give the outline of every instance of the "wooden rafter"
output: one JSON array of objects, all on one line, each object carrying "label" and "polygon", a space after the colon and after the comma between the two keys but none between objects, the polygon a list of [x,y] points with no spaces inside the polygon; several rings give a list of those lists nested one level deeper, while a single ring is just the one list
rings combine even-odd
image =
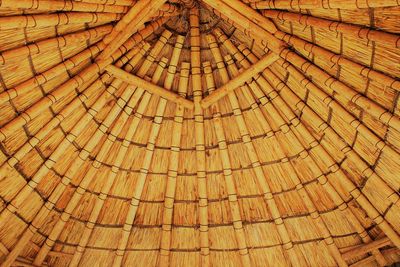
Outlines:
[{"label": "wooden rafter", "polygon": [[234,90],[242,85],[248,80],[255,76],[262,71],[279,58],[280,57],[273,53],[270,53],[266,55],[256,63],[234,78],[213,92],[208,96],[201,101],[202,108],[207,108],[220,99],[225,96],[230,92]]},{"label": "wooden rafter", "polygon": [[112,65],[105,67],[108,72],[117,78],[122,80],[128,83],[142,88],[150,92],[168,100],[184,106],[186,108],[191,109],[195,108],[193,102],[182,97],[166,89],[156,85],[137,76],[129,73],[119,68]]},{"label": "wooden rafter", "polygon": [[101,54],[100,53],[99,59],[103,59],[107,58],[115,51],[133,34],[155,13],[159,10],[162,5],[167,1],[165,0],[139,0],[129,11],[118,23],[113,30],[104,40],[107,46]]}]

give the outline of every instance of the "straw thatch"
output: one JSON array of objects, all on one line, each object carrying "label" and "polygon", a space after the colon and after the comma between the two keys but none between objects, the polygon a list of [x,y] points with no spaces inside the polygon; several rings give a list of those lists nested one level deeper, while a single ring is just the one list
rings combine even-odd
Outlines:
[{"label": "straw thatch", "polygon": [[398,0],[361,1],[325,0],[306,1],[274,0],[0,0],[0,266],[377,266],[389,266],[400,261],[400,5]]}]

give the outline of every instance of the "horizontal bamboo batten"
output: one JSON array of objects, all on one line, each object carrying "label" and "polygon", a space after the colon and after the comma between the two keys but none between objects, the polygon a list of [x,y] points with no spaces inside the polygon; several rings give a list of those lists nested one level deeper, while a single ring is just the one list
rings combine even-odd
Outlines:
[{"label": "horizontal bamboo batten", "polygon": [[192,110],[194,106],[192,102],[176,94],[169,91],[165,88],[160,87],[154,84],[136,76],[128,73],[112,65],[106,67],[107,71],[115,77],[133,85],[143,88],[154,94],[158,95],[163,98],[170,101],[174,102],[185,107]]},{"label": "horizontal bamboo batten", "polygon": [[258,1],[250,4],[255,9],[359,9],[366,8],[389,7],[395,7],[400,5],[396,0],[370,1],[360,1],[354,0],[350,1],[334,0],[320,0],[309,2],[306,1],[304,2],[299,1],[295,2],[291,0],[286,0],[278,1],[269,0],[265,1]]},{"label": "horizontal bamboo batten", "polygon": [[365,267],[390,266],[400,261],[400,201],[398,171],[400,167],[400,104],[398,19],[400,7],[394,0],[368,1],[317,0],[313,1],[213,0],[24,0],[18,1],[0,0],[0,266],[338,266]]}]

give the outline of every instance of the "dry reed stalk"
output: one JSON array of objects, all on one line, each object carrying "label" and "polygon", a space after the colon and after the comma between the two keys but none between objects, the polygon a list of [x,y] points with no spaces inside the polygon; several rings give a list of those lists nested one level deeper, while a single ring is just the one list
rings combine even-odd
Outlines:
[{"label": "dry reed stalk", "polygon": [[21,95],[28,93],[34,87],[43,85],[48,81],[58,76],[64,72],[71,70],[86,60],[92,57],[92,55],[96,55],[106,46],[100,42],[88,48],[74,56],[64,61],[50,69],[33,77],[30,79],[16,86],[5,91],[0,93],[0,105],[6,102],[16,98]]},{"label": "dry reed stalk", "polygon": [[[386,125],[390,126],[397,130],[400,130],[400,120],[398,116],[393,114],[368,98],[362,95],[343,83],[339,81],[321,69],[302,57],[288,49],[283,48],[278,51],[273,51],[278,54],[284,59],[300,69],[305,73],[312,76],[321,83],[326,85],[337,93],[342,95],[347,99],[361,108],[366,112]],[[268,46],[263,39],[249,31],[245,32],[256,41],[262,47],[266,47]],[[231,21],[232,25],[240,28],[240,19],[233,17],[234,21]],[[213,12],[220,15],[220,13],[216,11]]]},{"label": "dry reed stalk", "polygon": [[[26,155],[47,136],[50,132],[52,130],[59,125],[62,121],[73,113],[75,109],[79,107],[81,103],[88,99],[87,93],[91,91],[93,87],[94,88],[98,88],[109,80],[111,76],[107,74],[103,74],[100,78],[96,80],[93,84],[83,91],[79,97],[77,97],[67,105],[49,122],[43,127],[29,140],[10,157],[7,162],[2,165],[0,169],[0,173],[2,177],[5,177],[6,173],[18,163],[22,160],[22,158]],[[131,52],[135,54],[140,50],[140,47],[134,49],[124,57],[115,64],[121,67],[123,62],[127,60],[131,57],[130,54]],[[148,49],[148,45],[144,45],[143,49]],[[96,53],[92,54],[95,55]]]},{"label": "dry reed stalk", "polygon": [[[128,130],[117,153],[117,155],[113,164],[112,172],[108,176],[108,178],[101,188],[100,193],[92,209],[88,220],[85,225],[85,228],[79,241],[79,243],[71,261],[69,266],[78,266],[90,238],[106,199],[115,181],[118,170],[121,166],[126,155],[131,142],[139,124],[140,117],[134,117],[134,119],[129,122]],[[127,118],[133,114],[133,109],[138,103],[142,95],[141,90],[136,90],[133,96],[128,104],[125,108],[117,124],[125,125],[129,119]],[[146,52],[151,47],[149,46],[140,52],[141,56],[139,57],[133,62],[132,67],[137,65]],[[110,133],[110,136],[119,136],[123,127],[120,129],[114,127]],[[140,102],[135,114],[143,112],[143,106]],[[106,142],[113,142],[113,140],[107,139]],[[110,144],[106,146],[112,145]]]},{"label": "dry reed stalk", "polygon": [[[37,215],[29,226],[24,232],[14,248],[4,261],[1,266],[8,266],[13,262],[36,232],[41,228],[46,221],[47,217],[73,178],[100,140],[103,134],[108,128],[121,110],[120,103],[123,107],[125,101],[124,97],[128,97],[132,92],[128,87],[126,96],[121,96],[121,101],[117,104],[114,105],[113,109],[101,125],[76,158],[74,162],[68,170],[63,178],[44,205],[41,208]],[[74,127],[71,132],[63,141],[64,142],[58,147],[65,150],[65,144],[74,141],[74,134],[79,134],[89,122],[106,103],[107,101],[122,83],[115,81],[113,83],[101,96],[93,105],[90,110]],[[8,214],[4,212],[9,210],[5,209],[2,214],[1,213],[2,219]],[[118,64],[123,65],[125,61],[119,61]],[[70,205],[77,204],[78,198],[73,204],[72,201]],[[54,153],[50,156],[51,160]],[[129,61],[129,58],[124,59]]]},{"label": "dry reed stalk", "polygon": [[[40,181],[49,169],[50,167],[54,165],[55,161],[50,158],[46,162],[41,168],[34,176],[27,186],[25,186],[23,190],[21,190],[17,196],[15,196],[11,203],[8,205],[11,212],[15,212],[15,209],[19,207],[19,206],[36,186]],[[68,145],[65,138],[64,141],[54,153],[55,157],[60,157],[63,151],[63,147]],[[127,50],[132,48],[136,44],[135,40],[127,44]],[[34,146],[33,144],[38,144],[40,139],[33,139],[34,143],[29,145]],[[60,118],[56,117],[55,123],[59,123],[61,122]],[[75,131],[79,131],[83,130],[78,127]],[[123,53],[120,51],[121,54],[116,57],[118,58]],[[50,127],[55,127],[55,126],[50,124]],[[65,85],[64,86],[68,86],[68,81]],[[82,83],[82,80],[77,80],[81,83]],[[141,35],[140,40],[144,37]],[[5,163],[2,167],[7,165]],[[77,134],[72,136],[78,136]],[[23,151],[24,154],[27,151]],[[72,79],[73,83],[75,81]],[[59,88],[64,88],[62,86]],[[92,65],[95,66],[97,65]]]},{"label": "dry reed stalk", "polygon": [[[262,39],[259,34],[255,34],[249,30],[244,32],[254,39],[262,47],[267,47],[271,49],[283,59],[289,62],[301,70],[308,75],[313,77],[322,84],[325,84],[334,91],[334,92],[343,96],[351,102],[357,105],[366,112],[386,125],[390,126],[399,131],[400,129],[400,118],[368,98],[364,96],[327,73],[323,70],[294,52],[286,48],[282,47],[278,49],[275,47],[271,47],[265,44],[264,38],[266,38],[266,34]],[[231,17],[233,21],[232,25],[242,29],[243,27],[239,25],[242,23],[242,19],[239,17]],[[224,16],[230,15],[224,11],[226,10],[219,10],[226,15]],[[220,12],[213,11],[217,14]]]},{"label": "dry reed stalk", "polygon": [[[280,63],[288,72],[299,80],[304,82],[304,87],[314,92],[315,95],[324,103],[329,107],[338,111],[342,113],[341,118],[350,125],[358,132],[370,140],[379,151],[384,151],[394,157],[398,157],[400,155],[394,149],[389,146],[369,129],[359,121],[336,101],[327,94],[320,89],[311,82],[307,80],[305,76],[299,71],[291,65],[281,59],[277,62]],[[388,193],[388,195],[393,197],[392,202],[396,204],[398,197],[396,198],[393,190],[397,190],[395,188],[391,189],[388,186],[385,182],[381,181],[381,187],[385,189]],[[367,173],[374,172],[364,164],[360,158],[359,159],[355,159],[357,163],[357,166],[366,166],[362,171],[362,173],[366,173],[367,178],[372,175],[370,173],[367,177]]]},{"label": "dry reed stalk", "polygon": [[59,37],[52,38],[45,40],[29,45],[17,48],[12,49],[5,51],[0,54],[0,65],[5,65],[10,60],[14,59],[18,57],[27,57],[42,53],[40,52],[49,48],[47,47],[60,47],[60,48],[76,44],[81,42],[90,40],[95,38],[102,37],[112,31],[112,25],[104,25],[85,31],[74,33],[69,34]]},{"label": "dry reed stalk", "polygon": [[[370,218],[374,220],[392,241],[395,244],[399,244],[400,239],[398,235],[383,217],[379,213],[376,209],[344,173],[342,169],[337,165],[330,154],[322,147],[318,143],[315,139],[302,123],[297,122],[293,125],[299,124],[298,132],[306,139],[310,146],[317,150],[316,154],[319,155],[320,159],[326,162],[326,166],[331,166],[332,171],[337,174],[340,178],[341,183],[346,189],[367,213]],[[266,69],[266,73],[263,77],[272,82],[272,86],[277,88],[288,87],[280,81],[277,85],[277,76],[274,77],[273,73]],[[329,127],[323,120],[321,123],[321,129],[335,136],[334,140],[340,140],[341,138],[333,131]],[[238,48],[248,57],[251,62],[256,62],[256,57],[248,50],[243,47]],[[388,199],[397,203],[398,195],[393,193],[388,195]],[[283,112],[290,112],[292,116],[289,115],[286,117],[298,120],[289,107],[283,110]],[[355,156],[354,150],[347,146],[342,150],[346,153],[352,151],[349,155]],[[321,120],[318,115],[313,112],[310,108],[310,114],[313,114],[313,120]],[[365,175],[374,175],[369,170],[369,168],[364,171]],[[299,109],[302,110],[306,107],[305,103],[303,107]],[[297,103],[301,103],[303,102],[299,99]],[[277,94],[274,92],[273,96]]]},{"label": "dry reed stalk", "polygon": [[129,11],[117,24],[109,35],[105,37],[103,41],[107,46],[100,55],[98,59],[106,59],[111,55],[133,34],[138,30],[140,26],[150,18],[167,0],[139,0]]},{"label": "dry reed stalk", "polygon": [[54,26],[75,24],[94,23],[103,23],[112,22],[120,19],[123,16],[119,14],[105,13],[97,13],[83,12],[79,13],[69,12],[63,12],[65,13],[53,14],[41,14],[0,17],[0,30],[12,29],[25,28],[36,28]]},{"label": "dry reed stalk", "polygon": [[[135,115],[131,123],[123,142],[123,145],[118,152],[116,160],[115,166],[120,166],[127,152],[128,147],[134,135],[137,130],[142,117],[146,109],[150,99],[151,95],[138,87],[135,93],[137,100],[139,100],[143,94],[143,97],[135,113]],[[87,223],[83,236],[79,243],[78,251],[71,261],[71,265],[74,266],[78,264],[82,256],[90,237],[94,227],[93,223]],[[101,210],[104,203],[104,199],[102,196],[102,199],[98,199],[95,205],[90,216],[90,222],[97,222]],[[105,184],[102,188],[101,194],[104,196],[108,195],[111,189],[112,184],[115,179],[115,174],[111,174],[111,180]],[[144,68],[142,64],[142,66],[137,75],[144,76],[147,71],[150,65],[151,64],[147,64]],[[157,74],[153,78],[153,82],[157,81],[161,72],[157,70]],[[153,48],[153,54],[158,54],[161,47],[154,50]],[[153,61],[152,57],[147,58],[152,62]]]},{"label": "dry reed stalk", "polygon": [[336,54],[326,49],[290,34],[279,31],[274,35],[279,39],[286,42],[291,45],[296,49],[303,49],[313,54],[313,55],[331,63],[347,68],[352,69],[359,74],[364,77],[378,82],[387,87],[393,88],[393,89],[400,92],[400,82],[394,78],[373,69],[368,66],[363,65],[355,62],[339,54]]},{"label": "dry reed stalk", "polygon": [[3,141],[17,129],[28,123],[34,118],[38,116],[41,112],[72,91],[78,88],[84,83],[91,79],[94,75],[98,75],[103,71],[106,66],[111,64],[122,55],[125,51],[129,50],[148,36],[156,29],[162,25],[168,19],[162,18],[148,25],[148,26],[141,30],[130,39],[111,57],[105,60],[99,60],[87,67],[78,74],[63,84],[22,113],[17,117],[5,125],[0,130],[0,141]]},{"label": "dry reed stalk", "polygon": [[370,1],[360,1],[354,0],[350,1],[344,0],[328,0],[306,1],[303,2],[301,1],[283,0],[279,1],[268,0],[264,1],[260,1],[251,3],[251,7],[255,9],[318,9],[355,9],[370,8],[399,6],[398,1],[394,0]]},{"label": "dry reed stalk", "polygon": [[[371,240],[359,221],[347,206],[336,190],[328,183],[326,178],[319,166],[313,159],[309,162],[311,168],[321,173],[319,180],[323,186],[327,191],[334,202],[342,211],[346,212],[347,217],[357,230],[364,242],[370,242]],[[241,53],[220,30],[216,30],[219,39],[225,46],[229,52],[235,56],[238,62],[245,68],[250,66],[250,62]],[[263,105],[265,105],[266,109],[270,112],[274,111],[272,117],[276,119],[281,117],[280,121],[274,122],[278,125],[285,125],[284,121],[271,103],[265,102],[265,99],[260,87],[254,82],[250,83],[250,85],[255,95]],[[273,89],[262,76],[257,78],[257,82],[261,85],[263,89],[270,88],[272,93]],[[276,103],[276,106],[283,108],[285,104],[278,94],[272,99],[272,103]],[[378,250],[374,252],[377,259],[383,266],[386,262]],[[306,151],[306,149],[292,132],[290,132],[290,138],[297,141],[300,146],[302,151]],[[230,68],[234,76],[237,72],[236,67],[231,60]],[[263,116],[256,116],[260,120],[260,124],[264,124],[268,125],[267,121],[262,121]],[[302,155],[302,157],[307,157],[310,155]]]},{"label": "dry reed stalk", "polygon": [[[118,239],[118,245],[113,262],[113,266],[120,266],[124,256],[129,237],[138,208],[150,165],[152,160],[156,139],[157,139],[167,102],[167,100],[160,98],[157,107],[156,114],[153,121],[149,137],[148,138],[145,154],[136,186],[132,197],[130,203],[128,212],[126,216],[121,236]],[[165,45],[172,34],[170,31],[164,31],[162,35],[147,59],[148,62],[154,61],[158,54]],[[153,83],[157,83],[162,73],[166,66],[167,60],[166,58],[162,58],[154,75]],[[147,100],[144,104],[147,104],[151,97],[150,93],[144,91],[144,89],[138,88],[143,93]],[[150,67],[150,64],[142,64],[142,68]],[[168,83],[172,83],[172,79]],[[142,99],[141,104],[144,103]],[[168,86],[172,85],[166,84]]]},{"label": "dry reed stalk", "polygon": [[[299,178],[296,174],[295,168],[292,165],[290,160],[288,166],[291,178],[296,186],[297,191],[301,196],[309,212],[320,232],[334,259],[335,259],[339,266],[347,266],[338,249],[336,246],[330,233],[324,222],[320,216],[314,204],[305,189]],[[238,103],[238,101],[234,93],[230,93],[228,96],[238,124],[244,143],[251,143],[251,139],[249,138],[248,131],[244,129],[246,128]],[[223,59],[216,44],[216,38],[208,36],[208,40],[216,62],[220,62],[220,66],[217,66],[220,72],[223,82],[229,82],[229,76],[224,66]],[[280,153],[288,157],[288,156],[284,149],[286,143],[277,138],[279,145]],[[285,129],[281,128],[284,134],[289,134],[291,133],[289,128]],[[233,64],[232,58],[230,56],[225,59],[229,64]],[[271,104],[268,108],[269,113],[273,111]],[[251,144],[251,149],[255,149],[254,148]],[[275,110],[274,114],[278,114]]]},{"label": "dry reed stalk", "polygon": [[198,218],[200,226],[200,245],[201,265],[205,267],[210,266],[209,232],[208,200],[206,172],[206,154],[205,141],[204,118],[204,111],[201,106],[201,102],[203,94],[201,71],[201,50],[200,29],[199,8],[192,8],[189,15],[190,25],[190,51],[192,84],[194,107],[194,125],[195,137],[196,159],[196,170],[199,204],[199,216]]},{"label": "dry reed stalk", "polygon": [[[92,168],[93,172],[89,172],[84,178],[81,182],[79,188],[75,192],[72,198],[68,203],[67,207],[61,216],[61,220],[59,220],[52,230],[44,245],[41,248],[35,259],[34,263],[38,265],[42,264],[46,256],[54,244],[63,229],[65,224],[68,220],[73,210],[74,210],[87,187],[100,166],[98,162],[103,162],[106,157],[107,157],[112,144],[115,140],[114,137],[109,140],[107,147],[103,146],[103,148],[98,155],[100,157],[94,162],[98,165],[94,166],[96,170]],[[165,30],[159,41],[152,50],[149,55],[146,59],[147,64],[142,64],[137,74],[142,77],[146,74],[149,68],[171,35],[171,33]],[[135,94],[134,101],[137,102],[143,94],[143,89],[136,88]],[[161,71],[157,71],[154,75],[153,82],[156,84],[161,75]],[[117,172],[119,169],[113,169],[113,172]],[[77,191],[80,187],[83,192]],[[101,132],[107,132],[105,130]],[[121,105],[124,106],[123,102]],[[115,116],[112,121],[114,121]]]},{"label": "dry reed stalk", "polygon": [[[235,184],[232,173],[232,168],[229,156],[225,134],[221,119],[221,114],[217,103],[211,105],[213,116],[212,120],[216,135],[216,139],[218,143],[219,152],[223,169],[223,173],[225,180],[226,187],[233,224],[234,232],[242,266],[251,266],[248,248],[242,222]],[[210,93],[215,89],[215,84],[210,62],[203,62],[203,69],[205,77],[207,89]],[[212,51],[214,50],[213,54],[216,53],[214,49],[210,47]]]},{"label": "dry reed stalk", "polygon": [[[111,152],[112,146],[118,135],[123,129],[124,124],[141,97],[142,93],[134,87],[128,85],[120,99],[107,115],[104,121],[96,131],[92,137],[97,140],[96,144],[108,130],[116,119],[119,114],[118,121],[112,129],[110,134],[104,143],[92,164],[93,165],[80,183],[79,187],[75,192],[61,216],[61,220],[57,222],[44,244],[40,249],[34,261],[34,264],[41,265],[54,244],[61,232],[73,211],[78,204],[84,193],[87,189],[89,184],[96,175],[101,164],[108,156]],[[96,223],[99,214],[106,198],[106,196],[103,191],[109,191],[112,185],[121,164],[127,148],[127,140],[121,148],[122,153],[116,158],[106,183],[102,187],[102,192],[97,199],[92,211],[90,219],[87,223],[82,239],[82,243],[87,242]],[[125,68],[130,71],[139,63],[145,52],[145,50],[135,56]],[[122,82],[116,79],[115,86],[118,87]],[[82,150],[89,155],[92,150],[88,151],[86,148]],[[83,252],[84,246],[79,249]],[[79,261],[79,257],[75,259]]]},{"label": "dry reed stalk", "polygon": [[128,73],[124,71],[119,68],[112,65],[106,67],[107,71],[115,77],[135,86],[139,87],[144,88],[151,93],[159,96],[165,99],[183,106],[184,107],[189,109],[193,109],[193,102],[190,101],[182,97],[181,96],[163,88],[136,76],[132,74]]},{"label": "dry reed stalk", "polygon": [[17,1],[11,0],[3,0],[0,4],[0,9],[4,8],[15,9],[25,9],[41,11],[68,11],[91,12],[96,12],[119,13],[125,13],[128,11],[126,6],[109,5],[88,3],[80,2],[52,0],[21,0]]},{"label": "dry reed stalk", "polygon": [[326,19],[318,18],[312,16],[289,12],[272,10],[266,10],[261,13],[266,17],[270,18],[299,23],[300,25],[321,28],[331,31],[335,33],[342,33],[352,37],[352,38],[366,40],[370,41],[374,41],[385,46],[394,47],[400,47],[400,36],[395,34],[363,27],[356,25]]},{"label": "dry reed stalk", "polygon": [[[90,168],[85,176],[82,180],[70,199],[65,209],[61,214],[60,218],[56,223],[42,246],[37,254],[33,263],[34,265],[39,266],[43,263],[49,252],[54,245],[65,225],[71,217],[72,213],[77,206],[93,179],[96,175],[97,171],[100,167],[100,162],[103,162],[108,156],[109,150],[111,147],[112,142],[108,143],[104,142],[111,145],[105,146],[103,145],[93,164],[93,168]],[[131,86],[127,86],[120,98],[118,100],[118,104],[115,104],[108,114],[105,121],[100,126],[91,140],[94,140],[93,145],[89,148],[93,149],[101,139],[103,132],[107,132],[111,125],[122,111],[134,92],[134,88]],[[72,178],[66,177],[62,183],[65,184],[70,182]],[[123,83],[117,80],[115,84],[117,88]],[[89,156],[89,151],[84,150],[86,155]],[[108,138],[114,141],[113,136]]]},{"label": "dry reed stalk", "polygon": [[[228,94],[229,101],[235,116],[236,122],[239,128],[242,139],[257,179],[258,184],[259,184],[266,203],[269,208],[282,241],[282,248],[289,253],[290,259],[293,263],[296,263],[295,251],[293,249],[293,244],[290,238],[275,200],[271,192],[270,186],[268,185],[267,180],[262,169],[260,161],[257,155],[248,130],[242,114],[240,108],[238,100],[234,92]],[[216,38],[212,35],[208,35],[207,37],[210,47],[213,52],[218,69],[223,83],[228,83],[230,79],[227,71],[224,65],[222,56],[218,48]],[[257,118],[259,119],[263,118],[263,115],[251,95],[250,90],[245,90],[245,95],[250,103],[254,103],[257,107],[256,109],[252,104],[252,108],[255,113]],[[271,127],[264,120],[260,125],[262,126],[266,134],[272,133]],[[238,75],[238,71],[233,68],[233,75]],[[230,66],[234,61],[230,61]]]},{"label": "dry reed stalk", "polygon": [[[176,187],[176,180],[178,175],[179,159],[181,139],[184,111],[184,107],[177,104],[174,119],[174,123],[172,131],[171,152],[169,160],[168,177],[164,199],[163,221],[160,245],[160,250],[158,260],[158,266],[169,266],[170,262],[170,255],[172,231],[173,215]],[[190,64],[182,61],[179,84],[179,93],[182,97],[186,97],[190,71]],[[184,39],[182,36],[182,43],[179,45],[183,45]],[[171,64],[174,57],[173,55],[171,58]],[[169,66],[173,68],[177,68],[172,65]],[[177,64],[177,61],[172,64]]]},{"label": "dry reed stalk", "polygon": [[[342,211],[346,212],[347,217],[354,226],[362,239],[366,244],[372,240],[368,235],[358,219],[355,216],[348,207],[335,189],[328,183],[326,178],[319,166],[313,159],[310,163],[312,169],[317,170],[321,173],[321,177],[319,179],[324,188],[326,189],[336,206],[340,207]],[[219,41],[223,44],[230,54],[234,55],[236,59],[240,63],[243,68],[247,68],[251,66],[250,62],[228,38],[224,34],[220,29],[215,29],[215,33],[218,37]],[[254,81],[248,84],[252,88],[254,95],[258,98],[262,105],[266,107],[268,111],[275,110],[273,117],[277,119],[281,117],[280,115],[271,104],[265,101],[266,100],[262,91]],[[270,132],[270,126],[261,113],[255,115],[259,121],[260,125],[264,125],[266,133]],[[276,103],[277,106],[283,109],[286,104],[277,94],[272,100],[272,104]],[[271,88],[262,75],[256,80],[265,88]],[[233,76],[239,72],[232,60],[228,66]],[[379,251],[375,251],[374,253],[378,261],[381,265],[385,265],[385,261]],[[248,93],[249,102],[256,103],[252,95]],[[275,124],[280,125],[286,124],[282,118]],[[301,150],[306,151],[306,147],[301,145]],[[291,138],[298,139],[295,135],[291,135]],[[266,188],[263,184],[260,188]],[[252,110],[259,110],[257,104],[257,109]]]},{"label": "dry reed stalk", "polygon": [[208,96],[201,101],[201,104],[204,109],[207,108],[217,101],[236,89],[240,86],[246,81],[261,72],[279,58],[279,56],[273,53],[270,53],[266,55],[256,63],[237,76],[230,80],[227,80],[224,85],[217,89]]}]

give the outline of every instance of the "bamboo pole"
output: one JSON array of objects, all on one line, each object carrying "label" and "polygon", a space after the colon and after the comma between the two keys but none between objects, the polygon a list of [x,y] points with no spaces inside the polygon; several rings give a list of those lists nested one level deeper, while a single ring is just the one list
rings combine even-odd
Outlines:
[{"label": "bamboo pole", "polygon": [[140,26],[150,18],[153,14],[157,12],[160,8],[167,0],[139,0],[120,21],[116,25],[113,30],[104,40],[106,47],[100,55],[98,59],[106,59],[111,55],[133,34],[138,30]]},{"label": "bamboo pole", "polygon": [[203,94],[201,71],[201,49],[200,28],[199,30],[200,21],[199,17],[200,13],[198,8],[192,8],[189,13],[190,27],[190,48],[192,84],[194,108],[194,127],[195,135],[196,157],[196,170],[199,204],[198,202],[199,216],[198,218],[200,226],[200,256],[201,266],[206,267],[210,267],[209,223],[208,208],[208,198],[206,172],[206,154],[205,141],[204,118],[204,112],[200,104]]},{"label": "bamboo pole", "polygon": [[[25,246],[33,236],[43,225],[46,221],[48,215],[64,192],[74,176],[97,144],[100,140],[104,130],[104,133],[118,114],[120,107],[118,104],[115,104],[112,110],[108,115],[104,122],[99,127],[96,132],[88,142],[83,149],[75,159],[74,162],[67,171],[61,182],[57,186],[47,201],[41,208],[37,215],[32,222],[24,232],[12,251],[7,256],[5,260],[2,264],[1,267],[9,266],[23,250]],[[76,133],[75,129],[83,129],[97,113],[106,104],[108,100],[121,84],[120,82],[114,81],[113,83],[101,96],[93,105],[90,110],[75,126],[63,141],[71,142],[73,141],[71,133]],[[122,101],[119,105],[124,103],[124,98],[129,97],[126,95],[121,97]],[[120,61],[117,63],[122,65],[125,61]],[[131,90],[125,90],[129,94]],[[1,214],[3,218],[4,212]]]},{"label": "bamboo pole", "polygon": [[220,99],[239,87],[244,83],[262,71],[274,62],[280,57],[275,54],[271,53],[266,55],[256,63],[234,78],[213,92],[208,96],[201,101],[201,104],[204,109],[209,107]]},{"label": "bamboo pole", "polygon": [[[392,241],[397,247],[400,243],[400,239],[398,235],[383,217],[379,213],[375,208],[361,192],[351,181],[334,161],[330,154],[322,147],[318,145],[315,139],[302,123],[297,123],[299,127],[298,131],[309,144],[316,150],[316,154],[319,155],[320,159],[324,161],[327,166],[331,166],[333,172],[340,177],[341,184],[366,212],[369,217],[374,220]],[[321,129],[329,133],[335,137],[333,140],[341,140],[341,138],[323,122],[321,122]],[[257,58],[248,50],[243,47],[238,47],[247,57],[248,55],[251,62],[256,62]],[[303,107],[299,110],[308,110],[308,113],[313,114],[313,120],[322,121],[317,114],[316,114],[310,109],[303,109],[307,106],[303,103]],[[267,70],[268,75],[263,76],[268,80],[272,79],[276,81],[276,77],[271,71]],[[282,110],[289,113],[288,118],[296,119],[296,117],[289,107]],[[280,82],[279,84],[273,82],[272,85],[276,88],[288,87],[284,83]],[[390,194],[391,200],[398,202],[398,198],[397,194]],[[353,150],[352,149],[345,147],[342,151],[348,152]],[[300,103],[302,102],[299,98],[296,103]],[[290,96],[294,98],[294,95]]]},{"label": "bamboo pole", "polygon": [[64,96],[76,89],[79,89],[81,85],[90,80],[93,76],[98,75],[103,71],[106,66],[111,64],[121,56],[125,51],[129,50],[134,46],[150,35],[153,31],[167,21],[166,17],[155,21],[136,34],[129,40],[111,57],[105,60],[99,60],[88,66],[79,73],[44,97],[22,113],[17,117],[9,122],[0,129],[0,141],[3,141],[17,129],[21,128],[42,112]]},{"label": "bamboo pole", "polygon": [[398,1],[394,0],[370,1],[360,1],[354,0],[350,1],[334,0],[327,0],[305,1],[279,0],[279,1],[267,0],[265,1],[260,1],[251,3],[251,7],[255,9],[356,9],[371,8],[399,6]]},{"label": "bamboo pole", "polygon": [[189,109],[193,109],[193,102],[190,101],[166,89],[151,83],[147,81],[132,74],[126,72],[112,65],[106,67],[107,71],[115,77],[135,86],[143,88],[151,93],[183,106],[184,107]]},{"label": "bamboo pole", "polygon": [[[250,258],[244,230],[237,198],[237,194],[233,177],[231,164],[228,152],[228,149],[224,131],[221,119],[221,114],[219,110],[218,104],[212,104],[211,108],[213,112],[213,118],[212,120],[215,131],[223,170],[223,174],[225,179],[226,189],[228,196],[229,203],[233,224],[234,231],[242,265],[243,267],[252,266]],[[203,62],[203,69],[206,81],[206,84],[209,92],[214,90],[215,86],[214,78],[212,72],[211,66],[209,62]]]},{"label": "bamboo pole", "polygon": [[324,19],[302,14],[282,11],[272,10],[265,10],[261,13],[266,17],[286,21],[295,22],[301,25],[325,29],[330,31],[336,34],[338,33],[342,33],[352,37],[352,38],[366,40],[370,41],[374,41],[382,45],[397,48],[395,47],[400,47],[400,36],[398,35],[379,30],[376,30],[352,24]]},{"label": "bamboo pole", "polygon": [[127,6],[109,5],[99,4],[80,2],[53,0],[17,0],[19,1],[11,0],[2,0],[0,3],[0,11],[2,8],[15,9],[25,9],[43,11],[68,11],[91,12],[96,12],[119,13],[127,13]]},{"label": "bamboo pole", "polygon": [[[118,243],[113,262],[113,266],[121,266],[130,234],[140,201],[141,197],[147,177],[147,175],[152,159],[156,142],[160,129],[166,107],[167,100],[163,98],[160,98],[157,107],[154,119],[147,142],[145,155],[141,167],[137,183],[130,203],[128,212],[126,217],[121,236],[119,238]],[[164,31],[164,36],[159,38],[159,44],[157,48],[162,49],[172,34],[168,31]],[[160,76],[167,63],[168,59],[164,58],[159,63],[158,72]],[[172,78],[167,78],[164,83],[164,88],[171,89],[173,80]],[[151,94],[145,91],[145,95],[150,99]],[[182,48],[178,42],[178,49]],[[151,57],[155,59],[157,57],[153,56]],[[167,76],[172,74],[167,73]]]},{"label": "bamboo pole", "polygon": [[[282,242],[282,247],[289,255],[289,260],[295,264],[299,264],[293,248],[293,243],[290,237],[270,188],[267,182],[267,179],[262,169],[261,164],[252,141],[246,124],[241,111],[237,97],[233,91],[228,94],[229,102],[231,105],[240,134],[248,156],[250,160],[258,183],[261,189],[266,204],[271,214]],[[230,77],[225,67],[221,52],[218,47],[217,42],[214,36],[210,34],[207,38],[210,48],[217,63],[217,67],[223,83],[229,82]],[[248,88],[244,85],[243,92],[249,102],[252,103],[252,110],[260,121],[264,116],[252,96]],[[270,125],[264,121],[259,122],[267,136],[271,137],[272,131]],[[233,61],[229,60],[227,61],[233,77],[237,76],[239,72],[234,67]]]},{"label": "bamboo pole", "polygon": [[[176,180],[178,173],[179,155],[180,151],[182,127],[184,112],[184,107],[180,105],[177,105],[174,118],[174,123],[172,132],[171,151],[169,162],[167,184],[164,199],[163,221],[160,246],[160,249],[158,261],[159,262],[158,266],[162,266],[166,267],[170,265],[170,253],[172,230],[173,215],[176,186]],[[186,97],[187,89],[189,80],[190,64],[182,61],[179,85],[179,93],[182,97]]]}]

